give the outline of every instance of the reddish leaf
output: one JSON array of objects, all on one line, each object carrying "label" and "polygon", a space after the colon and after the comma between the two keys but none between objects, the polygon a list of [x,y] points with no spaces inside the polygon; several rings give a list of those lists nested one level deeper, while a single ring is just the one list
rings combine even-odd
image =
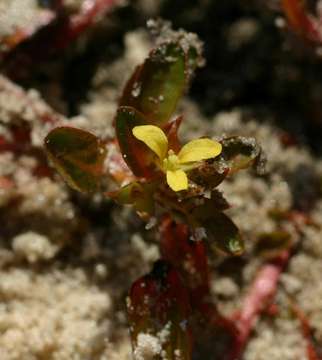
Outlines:
[{"label": "reddish leaf", "polygon": [[184,287],[178,274],[169,264],[163,261],[157,261],[151,273],[141,278],[134,283],[131,289],[127,305],[133,349],[134,353],[137,357],[144,349],[144,340],[149,339],[153,341],[155,350],[149,358],[154,360],[158,360],[162,357],[171,360],[191,360],[191,340],[189,323],[190,309],[188,293]]},{"label": "reddish leaf", "polygon": [[151,52],[144,64],[138,67],[128,82],[126,86],[120,102],[120,106],[131,106],[146,116],[149,122],[157,125],[161,125],[169,120],[176,107],[177,104],[184,91],[186,83],[186,77],[185,73],[186,67],[186,57],[184,52],[179,44],[170,42],[162,44]]},{"label": "reddish leaf", "polygon": [[67,183],[74,189],[83,192],[90,192],[98,190],[101,182],[103,170],[103,165],[106,154],[106,149],[102,142],[95,136],[89,132],[74,128],[68,127],[58,127],[50,132],[45,139],[45,148],[50,159],[55,167]]},{"label": "reddish leaf", "polygon": [[200,165],[189,173],[189,179],[198,185],[211,190],[216,187],[225,179],[229,172],[229,168],[222,168],[222,164],[217,161],[208,160],[210,161],[202,161]]},{"label": "reddish leaf", "polygon": [[151,161],[153,155],[147,146],[133,136],[132,131],[134,126],[146,124],[146,120],[143,114],[142,114],[133,108],[129,107],[120,107],[117,112],[115,123],[116,129],[116,133],[118,141],[124,160],[136,176],[149,178],[152,176],[153,172]]}]

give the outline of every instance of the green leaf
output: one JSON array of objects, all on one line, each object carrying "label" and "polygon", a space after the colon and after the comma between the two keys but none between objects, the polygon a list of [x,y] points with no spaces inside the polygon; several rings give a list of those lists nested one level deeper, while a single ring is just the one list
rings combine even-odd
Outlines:
[{"label": "green leaf", "polygon": [[254,138],[248,138],[240,136],[236,136],[228,138],[221,141],[222,147],[222,152],[219,158],[218,156],[218,161],[222,160],[229,169],[229,173],[234,173],[238,171],[249,167],[255,164],[257,172],[264,172],[265,159],[263,155],[260,147],[257,143]]},{"label": "green leaf", "polygon": [[266,259],[272,259],[278,256],[284,251],[289,249],[292,245],[292,238],[289,232],[282,230],[278,230],[270,233],[264,233],[259,236],[258,241],[255,248],[255,253],[260,256]]},{"label": "green leaf", "polygon": [[143,114],[142,114],[133,108],[123,106],[118,109],[115,121],[116,132],[117,138],[122,154],[124,160],[135,175],[141,177],[150,178],[153,174],[153,168],[151,162],[151,160],[154,156],[151,150],[141,141],[135,138],[132,132],[133,127],[146,124],[146,119]]},{"label": "green leaf", "polygon": [[209,242],[211,246],[224,252],[230,255],[241,255],[244,250],[244,244],[238,228],[234,223],[228,216],[223,213],[217,212],[219,213],[213,213],[211,217],[203,223],[205,227]]},{"label": "green leaf", "polygon": [[92,192],[98,190],[101,183],[103,171],[103,165],[106,154],[106,149],[103,143],[94,135],[86,131],[69,127],[58,127],[51,131],[45,138],[45,148],[49,158],[57,170],[64,179],[72,188],[81,192]]},{"label": "green leaf", "polygon": [[133,205],[136,211],[152,215],[154,211],[154,203],[153,194],[159,184],[156,182],[144,183],[136,182],[132,182],[115,192],[107,194],[117,202],[122,205]]},{"label": "green leaf", "polygon": [[138,67],[129,81],[126,86],[120,102],[120,106],[131,106],[146,116],[150,124],[161,125],[167,122],[170,118],[175,109],[177,104],[183,93],[186,85],[186,57],[184,51],[178,43],[171,42],[162,44],[151,52],[144,64]]},{"label": "green leaf", "polygon": [[212,249],[222,251],[227,254],[232,255],[241,255],[244,250],[244,243],[238,228],[234,223],[228,216],[221,212],[214,209],[214,207],[209,207],[207,202],[206,205],[198,207],[194,210],[193,215],[200,227],[204,229],[206,234],[206,238],[208,243]]}]

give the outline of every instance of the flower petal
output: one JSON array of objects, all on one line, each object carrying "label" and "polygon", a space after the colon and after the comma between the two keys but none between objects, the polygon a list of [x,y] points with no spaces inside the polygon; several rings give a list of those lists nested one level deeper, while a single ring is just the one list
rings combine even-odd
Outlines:
[{"label": "flower petal", "polygon": [[140,126],[135,126],[132,131],[134,136],[139,140],[143,142],[162,160],[164,159],[167,153],[168,147],[168,140],[166,136],[162,130],[158,127],[153,125],[142,125]]},{"label": "flower petal", "polygon": [[171,171],[168,170],[166,173],[166,177],[168,185],[169,185],[172,190],[177,191],[186,190],[188,187],[188,180],[187,176],[183,170],[179,170]]},{"label": "flower petal", "polygon": [[220,143],[207,138],[202,138],[200,139],[193,140],[183,146],[178,155],[180,163],[194,162],[208,159],[213,158],[219,155],[222,151],[222,147]]}]

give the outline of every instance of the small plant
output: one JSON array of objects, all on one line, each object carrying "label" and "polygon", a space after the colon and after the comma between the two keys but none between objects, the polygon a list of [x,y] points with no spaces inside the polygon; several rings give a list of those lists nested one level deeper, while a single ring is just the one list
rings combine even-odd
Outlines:
[{"label": "small plant", "polygon": [[[202,322],[207,322],[207,326],[226,331],[235,340],[237,330],[233,323],[219,315],[215,307],[209,300],[209,276],[207,260],[207,247],[215,257],[219,252],[234,256],[243,253],[244,244],[237,227],[224,212],[230,206],[216,187],[229,176],[242,169],[262,165],[261,149],[253,139],[236,136],[217,141],[207,138],[194,139],[182,146],[178,136],[178,130],[183,118],[174,114],[178,102],[188,87],[195,70],[202,63],[201,44],[192,34],[170,31],[167,38],[160,40],[143,64],[137,67],[124,89],[115,118],[116,139],[101,139],[86,131],[70,127],[58,127],[51,131],[45,139],[45,147],[50,160],[72,189],[87,193],[101,191],[120,204],[132,206],[144,220],[155,223],[160,242],[162,259],[156,262],[151,273],[137,280],[130,290],[127,306],[134,357],[143,360],[144,351],[149,351],[150,359],[191,359],[195,333]],[[117,190],[106,191],[106,177],[112,178],[117,185]]]}]

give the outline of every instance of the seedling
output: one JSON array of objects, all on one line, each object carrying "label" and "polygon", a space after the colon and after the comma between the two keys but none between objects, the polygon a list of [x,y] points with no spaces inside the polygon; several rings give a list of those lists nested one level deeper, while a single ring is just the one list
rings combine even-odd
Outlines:
[{"label": "seedling", "polygon": [[[202,57],[200,42],[190,35],[180,31],[165,39],[151,52],[143,64],[137,67],[124,89],[115,118],[116,139],[101,139],[86,131],[69,127],[58,127],[51,131],[45,139],[45,148],[52,163],[69,185],[75,190],[87,193],[101,191],[120,204],[131,205],[145,221],[154,220],[159,237],[162,259],[155,264],[152,272],[136,281],[130,290],[127,305],[134,356],[139,359],[145,342],[150,339],[155,345],[151,359],[191,359],[194,333],[193,319],[206,319],[209,324],[225,330],[233,336],[236,330],[231,322],[220,316],[213,305],[209,303],[209,277],[207,259],[208,247],[213,257],[221,253],[235,257],[243,252],[244,244],[238,228],[224,212],[230,206],[216,187],[226,178],[242,169],[261,166],[261,150],[255,140],[238,136],[217,140],[209,138],[199,138],[182,145],[177,132],[184,118],[175,114],[178,102],[188,87],[193,74]],[[117,184],[117,190],[109,191],[105,188],[107,176]]]}]

